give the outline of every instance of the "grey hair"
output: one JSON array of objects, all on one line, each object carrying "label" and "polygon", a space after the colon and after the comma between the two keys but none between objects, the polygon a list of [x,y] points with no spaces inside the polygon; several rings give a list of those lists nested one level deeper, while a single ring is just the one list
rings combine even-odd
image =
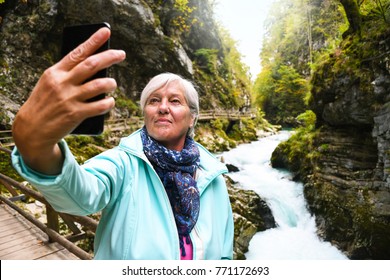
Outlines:
[{"label": "grey hair", "polygon": [[170,73],[163,73],[153,77],[148,83],[143,90],[141,94],[140,100],[140,104],[142,112],[144,112],[144,109],[149,96],[157,90],[168,84],[172,82],[178,82],[181,86],[184,91],[184,96],[189,107],[191,113],[194,118],[194,125],[188,129],[187,135],[194,138],[194,128],[197,122],[199,114],[199,97],[194,85],[192,82],[176,74]]}]

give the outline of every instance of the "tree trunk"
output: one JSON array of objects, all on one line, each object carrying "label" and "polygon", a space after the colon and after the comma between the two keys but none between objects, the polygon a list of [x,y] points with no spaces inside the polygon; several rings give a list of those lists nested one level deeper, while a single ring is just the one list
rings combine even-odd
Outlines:
[{"label": "tree trunk", "polygon": [[360,36],[361,34],[361,27],[362,21],[358,6],[356,2],[356,0],[340,0],[340,2],[343,6],[349,23],[349,28],[343,35],[344,37],[351,34],[356,34]]}]

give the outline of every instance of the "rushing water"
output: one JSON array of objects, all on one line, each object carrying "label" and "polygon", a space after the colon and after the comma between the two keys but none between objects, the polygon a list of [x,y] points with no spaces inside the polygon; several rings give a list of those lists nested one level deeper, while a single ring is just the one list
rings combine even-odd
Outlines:
[{"label": "rushing water", "polygon": [[223,153],[223,157],[226,163],[232,164],[238,167],[241,171],[228,174],[232,179],[239,182],[244,189],[251,189],[258,193],[268,204],[274,216],[276,222],[278,227],[257,233],[250,242],[249,251],[246,255],[247,260],[267,259],[280,260],[291,260],[295,259],[314,260],[324,260],[347,259],[342,253],[328,242],[324,242],[320,240],[316,233],[316,227],[314,217],[308,212],[303,194],[303,185],[290,179],[290,173],[284,170],[275,169],[271,167],[270,162],[271,155],[273,151],[280,142],[288,139],[291,132],[283,131],[278,134],[263,138],[258,141],[247,144],[243,144],[230,151]]}]

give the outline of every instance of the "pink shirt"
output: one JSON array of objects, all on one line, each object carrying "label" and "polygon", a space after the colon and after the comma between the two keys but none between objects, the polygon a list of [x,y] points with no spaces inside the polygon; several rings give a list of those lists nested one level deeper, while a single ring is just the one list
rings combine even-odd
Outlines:
[{"label": "pink shirt", "polygon": [[193,249],[192,242],[189,243],[191,244],[187,244],[184,236],[183,238],[184,246],[186,254],[187,255],[183,257],[181,254],[181,260],[192,260],[193,258]]}]

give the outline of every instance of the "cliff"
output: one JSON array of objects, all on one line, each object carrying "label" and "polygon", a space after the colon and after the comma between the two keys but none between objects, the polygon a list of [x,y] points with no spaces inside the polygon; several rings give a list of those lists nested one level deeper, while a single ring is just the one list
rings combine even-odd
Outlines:
[{"label": "cliff", "polygon": [[345,252],[352,259],[390,259],[390,106],[390,30],[387,26],[380,28],[372,21],[365,19],[361,37],[357,35],[346,36],[338,49],[322,62],[312,76],[312,94],[311,107],[317,117],[316,129],[312,139],[305,144],[311,148],[306,157],[289,163],[285,155],[280,156],[280,150],[275,153],[275,163],[283,162],[294,169],[305,183],[305,195],[311,212],[315,214],[319,231],[324,239],[332,242]]},{"label": "cliff", "polygon": [[[312,211],[316,214],[318,222],[325,238],[336,241],[353,259],[389,259],[390,255],[390,115],[390,67],[389,62],[390,40],[390,28],[376,38],[366,38],[359,44],[350,45],[351,38],[347,39],[339,56],[331,57],[329,61],[323,65],[323,71],[314,76],[313,104],[321,128],[314,146],[322,152],[316,163],[316,168],[304,190]],[[363,46],[376,51],[368,55],[361,47]],[[358,69],[351,67],[350,63],[358,63]],[[340,62],[345,64],[340,69]]]},{"label": "cliff", "polygon": [[[227,50],[224,45],[213,17],[212,9],[208,1],[192,0],[186,5],[178,6],[174,0],[155,1],[137,0],[127,1],[119,0],[99,1],[89,0],[80,2],[75,0],[7,1],[0,5],[0,92],[0,129],[9,128],[19,105],[25,101],[30,91],[43,71],[60,59],[61,35],[63,26],[106,21],[111,24],[112,30],[111,47],[126,50],[127,58],[125,62],[110,68],[110,75],[117,80],[119,87],[113,95],[118,101],[113,116],[127,116],[138,113],[137,103],[141,91],[150,78],[161,72],[174,72],[194,81],[199,88],[201,104],[201,108],[234,108],[238,110],[246,104],[240,104],[240,100],[250,100],[248,86],[236,76],[226,63]],[[212,58],[218,71],[209,71],[207,66]],[[239,95],[230,94],[235,90]],[[119,106],[125,102],[126,106]]]}]

